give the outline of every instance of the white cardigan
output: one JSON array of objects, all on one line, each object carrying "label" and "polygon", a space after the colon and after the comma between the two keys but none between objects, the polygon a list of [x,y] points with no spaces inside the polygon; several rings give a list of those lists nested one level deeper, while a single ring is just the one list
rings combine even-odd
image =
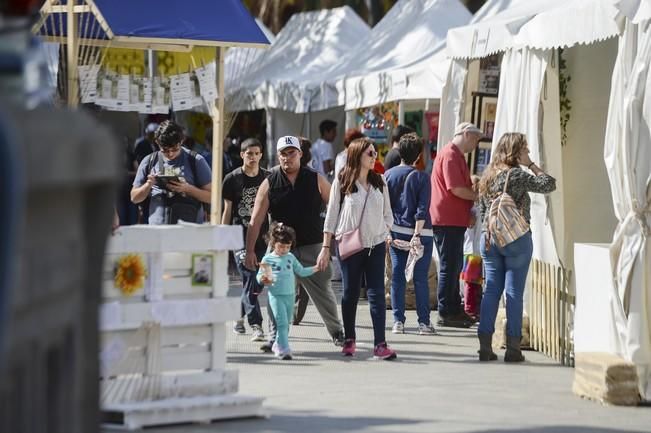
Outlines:
[{"label": "white cardigan", "polygon": [[[331,189],[324,226],[324,232],[334,233],[335,237],[358,228],[367,192],[360,183],[356,180],[357,192],[345,196],[341,206],[341,192],[338,179],[334,179]],[[363,247],[370,248],[385,241],[393,222],[393,217],[387,183],[382,176],[384,184],[382,192],[370,185],[369,194],[360,229]]]}]

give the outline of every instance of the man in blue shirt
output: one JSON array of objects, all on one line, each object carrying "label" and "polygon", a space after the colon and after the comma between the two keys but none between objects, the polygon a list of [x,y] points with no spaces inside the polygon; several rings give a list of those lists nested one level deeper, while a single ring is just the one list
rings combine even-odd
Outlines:
[{"label": "man in blue shirt", "polygon": [[[211,170],[203,157],[181,146],[184,136],[182,128],[174,122],[164,121],[155,132],[155,139],[161,150],[144,157],[138,168],[131,192],[131,199],[133,203],[140,203],[150,196],[149,211],[149,224],[174,224],[180,220],[200,223],[204,221],[204,213],[201,203],[210,203],[211,180]],[[164,186],[157,181],[158,176],[177,176],[178,180],[169,181]]]}]

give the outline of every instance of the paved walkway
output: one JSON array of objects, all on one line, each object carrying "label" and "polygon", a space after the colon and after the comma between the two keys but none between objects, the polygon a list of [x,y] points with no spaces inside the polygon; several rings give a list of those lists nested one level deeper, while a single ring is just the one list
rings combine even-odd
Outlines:
[{"label": "paved walkway", "polygon": [[[293,361],[281,361],[259,351],[259,343],[249,342],[250,336],[230,334],[228,342],[229,366],[240,371],[240,393],[264,397],[269,418],[218,422],[207,426],[179,426],[150,430],[161,433],[254,432],[338,433],[345,432],[463,432],[484,433],[503,432],[552,433],[651,432],[651,408],[606,407],[574,396],[571,391],[573,369],[560,366],[537,352],[526,352],[527,361],[521,365],[506,365],[501,361],[481,364],[476,360],[476,330],[441,328],[439,336],[420,336],[415,333],[415,314],[409,311],[405,335],[387,334],[389,344],[398,351],[398,360],[390,361],[372,361],[372,333],[367,304],[361,304],[358,313],[358,355],[352,359],[342,357],[331,342],[315,309],[311,305],[302,325],[291,328],[290,339],[295,355]],[[387,311],[387,330],[390,325],[390,311]]]}]

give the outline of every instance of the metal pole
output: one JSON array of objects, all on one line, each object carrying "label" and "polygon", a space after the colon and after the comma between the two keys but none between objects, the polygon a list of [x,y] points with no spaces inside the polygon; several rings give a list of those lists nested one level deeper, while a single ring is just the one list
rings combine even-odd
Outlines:
[{"label": "metal pole", "polygon": [[79,93],[77,76],[78,72],[77,64],[78,60],[77,47],[77,24],[76,22],[74,8],[76,4],[76,0],[68,0],[67,5],[67,68],[68,84],[67,88],[68,104],[69,108],[76,108],[78,105],[78,93]]},{"label": "metal pole", "polygon": [[224,69],[225,47],[218,47],[216,55],[218,98],[217,105],[213,105],[212,116],[213,123],[212,164],[211,208],[210,223],[213,225],[219,224],[221,220],[221,206],[222,197],[221,184],[223,169],[223,161],[224,121],[224,102],[225,98],[224,85]]}]

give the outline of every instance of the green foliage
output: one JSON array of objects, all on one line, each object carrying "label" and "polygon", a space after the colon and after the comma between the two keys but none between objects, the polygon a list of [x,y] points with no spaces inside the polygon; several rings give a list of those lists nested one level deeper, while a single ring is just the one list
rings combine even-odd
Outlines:
[{"label": "green foliage", "polygon": [[561,137],[561,145],[564,146],[567,144],[567,126],[571,117],[572,102],[568,96],[568,89],[571,78],[567,70],[567,66],[566,61],[563,57],[564,49],[559,49],[559,91],[560,113]]}]

